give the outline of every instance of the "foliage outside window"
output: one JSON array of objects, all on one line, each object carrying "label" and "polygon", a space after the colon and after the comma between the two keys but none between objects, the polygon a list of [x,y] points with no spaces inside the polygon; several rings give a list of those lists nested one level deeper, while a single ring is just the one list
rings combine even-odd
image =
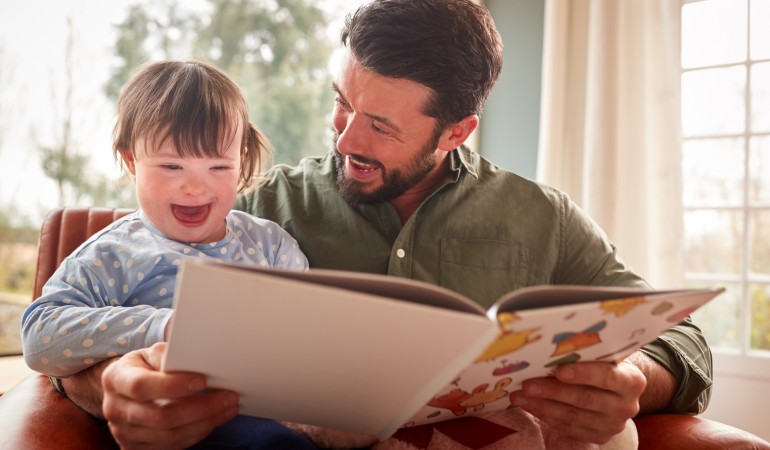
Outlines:
[{"label": "foliage outside window", "polygon": [[682,130],[683,134],[682,161],[684,185],[685,262],[686,280],[691,286],[722,285],[728,289],[720,298],[694,315],[712,347],[744,354],[766,354],[770,349],[770,176],[770,28],[770,0],[701,0],[684,4],[682,11]]},{"label": "foliage outside window", "polygon": [[[329,119],[333,98],[329,67],[333,49],[338,47],[332,24],[359,2],[348,0],[317,2],[310,0],[122,0],[110,8],[100,9],[102,13],[124,7],[124,14],[114,27],[114,42],[106,44],[114,53],[109,60],[93,63],[96,68],[110,67],[107,83],[98,92],[108,114],[114,114],[114,104],[120,89],[142,63],[162,59],[202,59],[213,63],[233,77],[243,90],[249,103],[251,119],[269,139],[274,151],[272,163],[294,163],[304,156],[323,154],[330,148]],[[112,131],[107,129],[94,129],[93,117],[105,113],[94,107],[94,94],[84,94],[83,86],[93,82],[92,76],[83,69],[91,56],[83,48],[83,14],[96,14],[95,1],[71,1],[69,12],[60,19],[67,24],[63,58],[55,53],[45,57],[54,65],[46,85],[26,86],[22,89],[50,90],[50,105],[35,105],[53,111],[51,123],[37,119],[27,132],[31,138],[21,140],[30,148],[20,148],[6,139],[14,118],[33,113],[22,97],[9,100],[9,90],[0,93],[0,154],[23,153],[38,161],[42,175],[52,181],[56,205],[92,205],[114,207],[136,207],[132,184],[93,169],[93,156],[111,154],[109,144],[97,146],[81,137]],[[20,211],[17,204],[0,202],[0,355],[20,353],[19,327],[21,314],[31,299],[39,218]],[[0,80],[5,87],[15,82],[23,83],[28,74],[14,72],[13,53],[6,50],[20,41],[0,41]],[[31,189],[36,179],[31,177],[23,186],[9,186],[0,179],[1,190]],[[8,8],[26,8],[30,5],[0,5],[0,14]],[[39,214],[51,209],[46,205]],[[21,51],[22,57],[34,57]]]}]

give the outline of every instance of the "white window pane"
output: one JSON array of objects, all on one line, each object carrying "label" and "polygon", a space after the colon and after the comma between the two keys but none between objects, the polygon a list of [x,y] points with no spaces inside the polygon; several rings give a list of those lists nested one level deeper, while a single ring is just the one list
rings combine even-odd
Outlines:
[{"label": "white window pane", "polygon": [[754,132],[765,132],[770,131],[770,63],[758,63],[751,68],[751,86],[750,90],[751,96],[751,114],[750,129]]},{"label": "white window pane", "polygon": [[[715,299],[693,313],[691,318],[702,330],[709,344],[713,348],[740,349],[740,316],[742,293],[740,284],[734,283],[716,283],[726,288],[725,292]],[[713,287],[713,284],[688,284],[688,287]]]},{"label": "white window pane", "polygon": [[682,9],[682,46],[681,59],[683,68],[690,68],[738,62],[746,59],[747,19],[747,0],[712,0],[685,4]]},{"label": "white window pane", "polygon": [[757,60],[770,58],[770,27],[767,25],[770,24],[770,0],[751,0],[751,34],[750,53],[751,59]]},{"label": "white window pane", "polygon": [[770,276],[770,210],[761,210],[750,213],[749,220],[750,272],[754,274],[758,274],[764,277]]},{"label": "white window pane", "polygon": [[[751,138],[749,162],[749,170],[750,174],[749,185],[749,198],[751,203],[755,205],[770,205],[770,138],[769,136]],[[770,246],[767,251],[770,252]]]},{"label": "white window pane", "polygon": [[751,350],[770,350],[770,285],[763,284],[750,285],[751,309]]},{"label": "white window pane", "polygon": [[730,133],[744,133],[745,113],[744,101],[746,69],[742,66],[734,66],[725,68],[709,69],[687,72],[682,75],[681,95],[682,99],[682,128],[684,136],[715,135]]},{"label": "white window pane", "polygon": [[743,201],[744,157],[744,139],[723,138],[721,139],[699,139],[686,141],[683,145],[682,154],[683,184],[683,204],[688,207],[707,206],[740,206]]},{"label": "white window pane", "polygon": [[731,274],[737,274],[741,272],[742,252],[741,240],[743,233],[743,215],[741,211],[707,210],[685,211],[684,218],[685,248],[685,273]]}]

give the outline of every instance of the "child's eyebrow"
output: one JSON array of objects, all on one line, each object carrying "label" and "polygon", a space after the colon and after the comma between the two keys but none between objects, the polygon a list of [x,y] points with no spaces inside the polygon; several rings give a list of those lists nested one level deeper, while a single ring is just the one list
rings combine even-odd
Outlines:
[{"label": "child's eyebrow", "polygon": [[[401,129],[389,119],[385,117],[370,113],[361,112],[366,116],[377,122],[381,123],[395,131],[400,133]],[[332,82],[332,86],[336,93],[347,103],[347,100],[340,90],[336,82]]]}]

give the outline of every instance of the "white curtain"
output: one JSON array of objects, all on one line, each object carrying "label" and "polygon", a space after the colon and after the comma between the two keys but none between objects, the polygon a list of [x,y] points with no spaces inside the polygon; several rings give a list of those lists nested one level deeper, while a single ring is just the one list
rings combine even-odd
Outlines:
[{"label": "white curtain", "polygon": [[676,287],[682,283],[682,228],[679,96],[680,0],[547,0],[546,6],[538,179],[564,191],[594,218],[618,247],[621,258],[656,287]]}]

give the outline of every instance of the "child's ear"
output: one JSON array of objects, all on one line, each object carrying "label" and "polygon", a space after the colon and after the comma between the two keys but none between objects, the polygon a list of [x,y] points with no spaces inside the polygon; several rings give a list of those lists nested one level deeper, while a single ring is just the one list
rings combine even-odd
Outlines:
[{"label": "child's ear", "polygon": [[123,148],[118,148],[119,152],[121,156],[123,163],[131,175],[135,175],[135,161],[133,152],[127,150]]}]

